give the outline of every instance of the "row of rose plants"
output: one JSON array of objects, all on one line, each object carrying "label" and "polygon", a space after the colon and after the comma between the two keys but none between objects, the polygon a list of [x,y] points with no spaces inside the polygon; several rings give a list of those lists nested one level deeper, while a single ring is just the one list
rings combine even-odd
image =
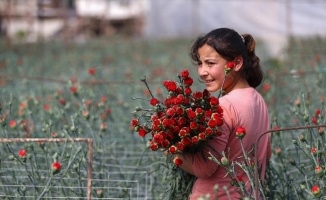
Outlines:
[{"label": "row of rose plants", "polygon": [[[0,56],[0,69],[3,74],[17,75],[19,77],[10,79],[1,78],[1,138],[64,138],[87,137],[94,139],[93,182],[92,198],[112,198],[117,197],[134,199],[137,193],[139,198],[160,199],[164,192],[165,185],[169,183],[169,177],[161,177],[162,171],[167,170],[162,153],[147,153],[147,143],[138,138],[130,127],[131,112],[135,106],[143,106],[149,103],[145,100],[140,105],[130,98],[144,95],[149,102],[151,95],[138,79],[146,74],[148,81],[157,86],[153,93],[157,98],[162,97],[163,88],[159,87],[163,80],[172,78],[182,68],[189,66],[187,54],[171,54],[177,49],[186,49],[188,44],[172,42],[176,47],[172,52],[169,48],[170,40],[159,43],[118,43],[118,39],[109,46],[101,43],[87,44],[88,48],[70,47],[69,51],[61,46],[40,46],[48,50],[42,52],[29,46],[30,51],[23,51],[24,47],[17,47]],[[12,185],[2,190],[0,194],[11,198],[18,197],[86,197],[87,147],[81,144],[49,143],[2,143],[1,185]],[[324,111],[324,93],[322,89],[325,85],[323,69],[325,62],[322,52],[302,55],[300,51],[289,52],[289,59],[280,63],[272,62],[263,64],[269,66],[264,84],[258,89],[267,100],[272,116],[272,129],[281,129],[287,127],[325,124]],[[322,129],[303,129],[292,131],[276,131],[272,133],[273,154],[265,188],[265,196],[274,199],[323,198],[325,188],[325,136]],[[137,180],[140,184],[131,186],[128,180]],[[144,50],[135,52],[130,50],[130,45],[136,48]],[[43,79],[29,79],[34,75]],[[124,180],[116,185],[115,180]],[[131,55],[127,59],[120,55]],[[202,87],[197,81],[194,86]],[[190,67],[191,73],[195,74],[194,69]],[[293,61],[303,61],[301,65]],[[4,175],[10,175],[11,179]]]}]

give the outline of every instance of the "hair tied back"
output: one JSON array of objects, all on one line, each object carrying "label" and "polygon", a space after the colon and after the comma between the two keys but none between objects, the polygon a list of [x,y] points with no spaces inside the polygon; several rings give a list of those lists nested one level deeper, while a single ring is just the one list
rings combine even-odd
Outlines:
[{"label": "hair tied back", "polygon": [[245,40],[243,36],[241,34],[240,36],[242,40],[244,44],[245,42]]}]

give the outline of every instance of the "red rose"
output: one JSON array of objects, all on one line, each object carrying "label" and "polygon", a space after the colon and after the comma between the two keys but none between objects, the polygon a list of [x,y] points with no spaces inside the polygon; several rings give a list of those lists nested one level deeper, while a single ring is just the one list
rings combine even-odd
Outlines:
[{"label": "red rose", "polygon": [[197,115],[202,115],[204,111],[203,110],[202,108],[196,108],[196,110],[195,111]]},{"label": "red rose", "polygon": [[173,161],[175,165],[180,166],[181,166],[183,162],[181,158],[177,157],[175,157]]},{"label": "red rose", "polygon": [[165,139],[162,143],[162,145],[165,149],[166,148],[170,146],[170,144],[169,140]]},{"label": "red rose", "polygon": [[182,141],[180,142],[186,146],[191,146],[192,144],[192,140],[188,137],[184,137],[180,140]]},{"label": "red rose", "polygon": [[206,138],[206,134],[204,133],[199,133],[198,137],[199,137],[200,140],[205,140]]},{"label": "red rose", "polygon": [[184,104],[189,104],[190,102],[190,98],[186,97],[188,98],[184,98],[183,103]]},{"label": "red rose", "polygon": [[186,136],[186,135],[190,135],[183,129],[182,128],[179,132],[179,136],[182,138]]},{"label": "red rose", "polygon": [[213,106],[218,106],[219,103],[219,99],[213,96],[212,96],[210,100],[210,105]]},{"label": "red rose", "polygon": [[25,158],[27,154],[27,151],[24,149],[23,149],[19,151],[19,155],[21,158]]},{"label": "red rose", "polygon": [[212,128],[216,127],[217,123],[216,120],[212,119],[211,118],[208,122],[208,126]]},{"label": "red rose", "polygon": [[180,127],[186,124],[186,118],[182,117],[180,117],[177,122],[178,126],[180,126]]},{"label": "red rose", "polygon": [[190,87],[186,87],[184,90],[184,92],[186,95],[190,95],[192,92],[191,88]]},{"label": "red rose", "polygon": [[157,151],[158,150],[158,146],[155,142],[151,141],[150,142],[150,147],[152,151]]},{"label": "red rose", "polygon": [[184,82],[185,86],[189,87],[190,86],[193,84],[193,79],[189,77],[185,79]]},{"label": "red rose", "polygon": [[197,129],[198,125],[198,123],[197,123],[193,121],[193,122],[190,123],[190,128],[193,129]]},{"label": "red rose", "polygon": [[175,113],[175,112],[173,108],[169,108],[169,110],[168,108],[166,112],[167,116],[172,117]]},{"label": "red rose", "polygon": [[134,128],[135,127],[139,125],[139,121],[137,119],[133,119],[131,122],[131,124]]},{"label": "red rose", "polygon": [[164,85],[168,90],[169,91],[175,92],[177,90],[177,86],[175,82],[173,81],[166,81],[165,80]]},{"label": "red rose", "polygon": [[162,143],[164,139],[162,135],[157,133],[157,134],[154,135],[153,140],[157,143],[159,144]]},{"label": "red rose", "polygon": [[189,74],[189,71],[187,70],[183,70],[181,73],[181,77],[186,78],[188,78]]},{"label": "red rose", "polygon": [[190,109],[188,109],[187,112],[187,114],[190,120],[192,120],[196,118],[196,113]]},{"label": "red rose", "polygon": [[192,143],[194,144],[198,143],[199,140],[197,136],[193,136],[192,139]]},{"label": "red rose", "polygon": [[208,127],[207,129],[206,127],[205,133],[209,136],[213,134],[213,129]]},{"label": "red rose", "polygon": [[176,146],[172,145],[169,149],[169,151],[171,154],[175,154],[177,151],[178,150]]},{"label": "red rose", "polygon": [[197,99],[201,99],[203,96],[202,92],[196,92],[192,95]]},{"label": "red rose", "polygon": [[178,116],[182,116],[184,113],[184,109],[180,107],[176,108],[176,113]]},{"label": "red rose", "polygon": [[142,128],[140,128],[138,132],[140,137],[145,137],[145,136],[147,133],[147,131]]},{"label": "red rose", "polygon": [[246,132],[245,128],[240,126],[240,128],[239,126],[236,130],[236,136],[240,139],[244,138],[246,134]]},{"label": "red rose", "polygon": [[159,100],[155,98],[153,98],[150,100],[150,104],[153,106],[156,106],[159,102]]},{"label": "red rose", "polygon": [[205,116],[209,118],[211,118],[212,112],[213,114],[212,110],[205,110]]},{"label": "red rose", "polygon": [[179,151],[183,151],[184,149],[184,144],[180,142],[179,141],[176,145],[176,146]]},{"label": "red rose", "polygon": [[225,74],[228,74],[231,70],[232,69],[234,68],[235,64],[233,61],[229,61],[225,66]]}]

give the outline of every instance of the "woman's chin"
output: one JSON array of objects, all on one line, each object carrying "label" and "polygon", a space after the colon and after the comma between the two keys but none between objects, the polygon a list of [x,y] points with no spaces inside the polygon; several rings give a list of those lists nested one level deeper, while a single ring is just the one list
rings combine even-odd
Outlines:
[{"label": "woman's chin", "polygon": [[211,93],[217,92],[221,89],[220,88],[214,87],[206,87],[207,91],[209,91]]}]

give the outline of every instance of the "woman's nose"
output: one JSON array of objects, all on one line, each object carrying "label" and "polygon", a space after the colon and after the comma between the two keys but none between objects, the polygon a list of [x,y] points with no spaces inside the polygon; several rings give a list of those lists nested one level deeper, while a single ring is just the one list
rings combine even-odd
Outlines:
[{"label": "woman's nose", "polygon": [[198,72],[199,76],[204,76],[208,75],[208,73],[205,67],[203,66],[202,66],[198,68]]}]

